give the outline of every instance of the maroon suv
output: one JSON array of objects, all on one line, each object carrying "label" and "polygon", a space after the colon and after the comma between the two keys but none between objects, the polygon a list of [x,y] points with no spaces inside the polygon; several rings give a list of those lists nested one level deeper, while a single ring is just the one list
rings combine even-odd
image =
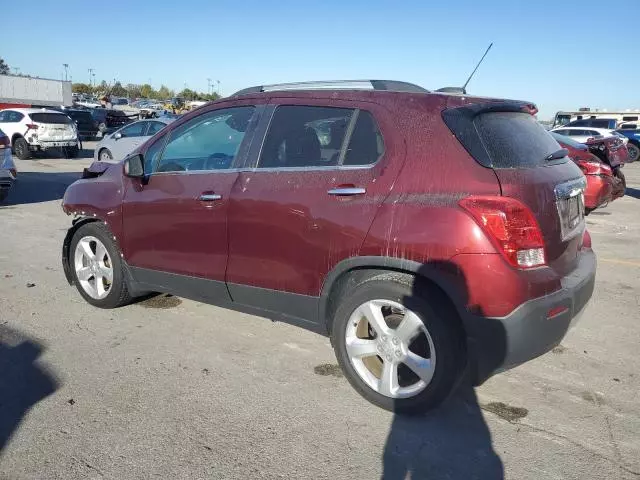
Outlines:
[{"label": "maroon suv", "polygon": [[120,164],[95,163],[66,192],[62,209],[76,217],[64,241],[62,257],[67,278],[90,304],[108,309],[122,305],[147,292],[165,292],[289,322],[330,336],[343,372],[357,391],[382,408],[408,412],[430,409],[448,396],[466,367],[477,384],[497,372],[539,356],[558,344],[593,294],[596,262],[584,221],[584,176],[554,139],[534,120],[535,106],[529,103],[433,93],[403,82],[371,81],[301,84],[251,88],[191,112],[162,130]]}]

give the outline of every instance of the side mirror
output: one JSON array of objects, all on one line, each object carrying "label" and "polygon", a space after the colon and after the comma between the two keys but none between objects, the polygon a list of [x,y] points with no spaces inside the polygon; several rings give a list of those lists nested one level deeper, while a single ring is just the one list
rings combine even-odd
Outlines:
[{"label": "side mirror", "polygon": [[138,154],[129,157],[124,160],[124,175],[131,178],[144,178],[144,162],[142,154]]},{"label": "side mirror", "polygon": [[118,132],[113,135],[113,138],[117,140],[123,137],[123,135],[119,132]]}]

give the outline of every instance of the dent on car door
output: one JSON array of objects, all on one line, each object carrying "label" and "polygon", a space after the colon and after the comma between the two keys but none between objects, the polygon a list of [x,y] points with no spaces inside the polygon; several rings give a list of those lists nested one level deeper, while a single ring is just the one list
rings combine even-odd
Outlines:
[{"label": "dent on car door", "polygon": [[188,297],[207,300],[209,296],[219,298],[228,296],[224,280],[228,254],[227,211],[231,189],[238,176],[237,166],[243,163],[246,150],[245,145],[251,138],[250,123],[257,110],[253,105],[231,108],[222,108],[205,112],[180,124],[154,141],[144,151],[146,182],[128,178],[123,206],[123,219],[125,240],[124,255],[137,281],[149,285],[162,285],[163,289]]}]

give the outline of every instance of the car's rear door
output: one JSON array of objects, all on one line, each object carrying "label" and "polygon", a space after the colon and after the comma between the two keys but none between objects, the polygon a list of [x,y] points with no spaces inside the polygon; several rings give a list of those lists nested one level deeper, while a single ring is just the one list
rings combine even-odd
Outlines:
[{"label": "car's rear door", "polygon": [[563,276],[575,267],[585,225],[583,192],[587,184],[579,168],[567,157],[553,158],[553,154],[560,150],[561,146],[537,121],[533,115],[524,111],[517,111],[517,107],[512,104],[500,105],[493,104],[489,110],[484,110],[479,106],[463,109],[445,110],[444,119],[461,142],[478,162],[493,169],[500,182],[502,195],[519,199],[531,209],[539,222],[545,241],[545,253],[547,264]]},{"label": "car's rear door", "polygon": [[331,101],[310,98],[298,99],[272,98],[272,113],[263,144],[254,141],[254,168],[241,172],[239,180],[233,188],[229,213],[230,254],[227,275],[228,288],[235,302],[277,311],[304,318],[309,314],[310,305],[319,294],[326,274],[340,261],[358,253],[377,210],[388,194],[404,159],[404,145],[392,137],[393,122],[388,112],[378,104]]},{"label": "car's rear door", "polygon": [[231,106],[205,110],[178,123],[143,149],[147,182],[127,178],[123,203],[123,252],[136,280],[145,284],[193,298],[224,298],[228,296],[224,281],[228,252],[227,213],[231,189],[238,177],[238,165],[243,162],[251,135],[250,128],[258,110],[254,105]]}]

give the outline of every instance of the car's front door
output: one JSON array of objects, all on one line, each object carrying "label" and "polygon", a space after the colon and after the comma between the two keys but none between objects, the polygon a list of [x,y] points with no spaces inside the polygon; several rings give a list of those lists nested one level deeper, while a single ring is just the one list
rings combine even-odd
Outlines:
[{"label": "car's front door", "polygon": [[[147,130],[148,125],[148,121],[139,121],[126,126],[116,132],[111,143],[110,149],[114,160],[121,160],[143,143],[145,131]],[[116,138],[117,134],[121,134],[119,138]]]},{"label": "car's front door", "polygon": [[[389,113],[379,105],[364,102],[356,109],[352,103],[333,102],[330,107],[319,100],[307,99],[304,105],[279,104],[273,113],[256,168],[241,172],[240,177],[233,189],[229,214],[230,251],[227,272],[228,287],[234,301],[304,317],[304,299],[319,295],[325,275],[342,259],[357,255],[380,204],[388,194],[404,159],[404,146],[389,135],[383,138],[383,132],[393,130]],[[295,299],[285,300],[273,291],[299,294]],[[272,290],[268,296],[264,289]]]},{"label": "car's front door", "polygon": [[[244,160],[257,107],[249,105],[204,111],[178,124],[144,148],[145,172],[149,172],[147,182],[125,178],[126,188],[123,204],[123,254],[137,281],[148,284],[163,286],[164,289],[195,298],[220,295],[227,296],[224,278],[228,255],[227,212],[231,189],[238,176],[237,166]],[[202,282],[204,278],[215,282]]]}]

